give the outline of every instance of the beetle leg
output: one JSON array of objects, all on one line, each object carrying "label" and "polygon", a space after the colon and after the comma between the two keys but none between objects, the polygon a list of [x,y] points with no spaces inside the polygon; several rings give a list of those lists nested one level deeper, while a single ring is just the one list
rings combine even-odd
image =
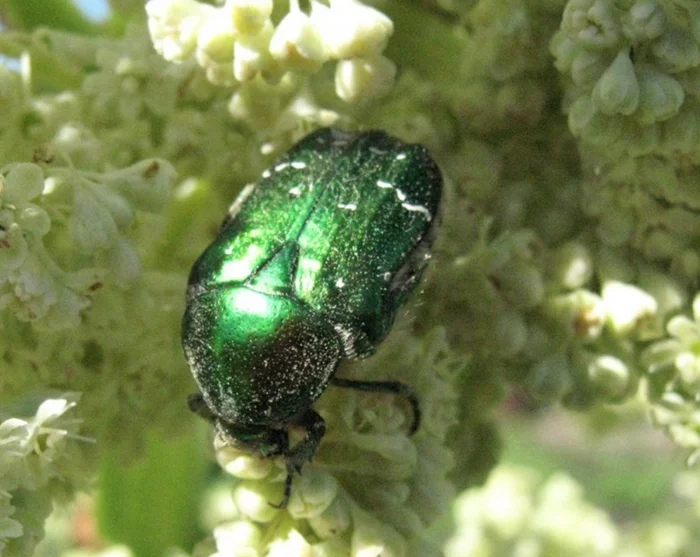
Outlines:
[{"label": "beetle leg", "polygon": [[349,388],[367,392],[381,392],[395,394],[405,397],[411,405],[413,412],[413,422],[407,434],[412,435],[418,430],[421,420],[421,413],[418,400],[411,386],[405,383],[398,381],[362,381],[332,377],[329,384],[344,388]]},{"label": "beetle leg", "polygon": [[205,402],[202,394],[200,392],[191,394],[187,398],[189,410],[211,423],[215,423],[217,418]]},{"label": "beetle leg", "polygon": [[312,409],[309,409],[296,419],[290,422],[290,425],[295,425],[301,427],[305,430],[305,435],[304,439],[295,445],[287,454],[287,468],[301,475],[302,466],[307,461],[311,461],[316,452],[321,440],[325,433],[326,429],[325,422],[321,416]]},{"label": "beetle leg", "polygon": [[305,431],[305,437],[285,454],[286,460],[287,475],[285,479],[284,495],[282,501],[278,504],[269,504],[277,509],[283,509],[287,507],[291,494],[293,474],[296,473],[301,475],[302,467],[305,462],[311,461],[318,447],[326,429],[325,422],[321,416],[312,409],[308,409],[304,414],[289,423],[289,425],[302,427]]},{"label": "beetle leg", "polygon": [[268,504],[273,507],[279,509],[285,509],[287,506],[291,495],[292,483],[292,474],[288,469],[285,481],[284,492],[282,501],[278,504],[275,504],[268,501]]}]

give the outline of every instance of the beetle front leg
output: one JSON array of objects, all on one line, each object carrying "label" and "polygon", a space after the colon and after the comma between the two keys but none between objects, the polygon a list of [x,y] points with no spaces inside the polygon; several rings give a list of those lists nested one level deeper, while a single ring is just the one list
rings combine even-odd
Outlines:
[{"label": "beetle front leg", "polygon": [[286,459],[287,477],[286,475],[283,499],[278,505],[271,504],[274,508],[284,509],[287,505],[291,495],[293,473],[301,475],[303,464],[308,461],[311,461],[317,450],[326,430],[325,422],[321,416],[312,409],[308,409],[304,414],[289,423],[289,425],[301,427],[305,430],[305,434],[304,438],[292,448],[287,451],[285,455]]},{"label": "beetle front leg", "polygon": [[200,392],[191,394],[187,398],[189,410],[211,423],[216,423],[217,418],[205,402],[202,394]]},{"label": "beetle front leg", "polygon": [[301,475],[302,466],[306,461],[311,461],[317,450],[321,440],[325,434],[326,428],[325,422],[321,416],[312,409],[308,409],[305,413],[289,424],[300,427],[305,430],[305,434],[304,438],[287,452],[287,468]]},{"label": "beetle front leg", "polygon": [[412,435],[418,430],[421,420],[421,413],[418,400],[411,386],[399,381],[363,381],[332,377],[329,384],[344,388],[350,388],[366,392],[381,392],[394,394],[405,397],[411,405],[413,412],[413,422],[407,434]]}]

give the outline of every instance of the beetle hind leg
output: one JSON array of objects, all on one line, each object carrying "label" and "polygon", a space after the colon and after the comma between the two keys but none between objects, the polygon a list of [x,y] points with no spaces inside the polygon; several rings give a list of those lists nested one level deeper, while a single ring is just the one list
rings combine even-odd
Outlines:
[{"label": "beetle hind leg", "polygon": [[405,383],[398,381],[363,381],[332,377],[329,384],[344,388],[349,388],[367,392],[374,392],[389,393],[405,397],[411,405],[413,413],[413,421],[407,434],[412,435],[417,431],[420,426],[421,418],[421,413],[418,400],[411,386]]}]

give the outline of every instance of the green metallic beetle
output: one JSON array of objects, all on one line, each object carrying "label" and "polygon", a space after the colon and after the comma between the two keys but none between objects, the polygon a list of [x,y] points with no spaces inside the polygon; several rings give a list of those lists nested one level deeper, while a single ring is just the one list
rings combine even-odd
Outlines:
[{"label": "green metallic beetle", "polygon": [[[410,387],[398,381],[356,381],[334,377],[341,360],[368,357],[388,333],[397,313],[419,281],[430,256],[430,247],[436,232],[443,179],[436,165],[423,146],[405,144],[381,131],[351,133],[325,128],[304,138],[262,176],[260,183],[246,187],[232,206],[218,236],[194,264],[189,279],[182,335],[185,354],[201,392],[190,397],[190,408],[215,423],[218,433],[228,442],[266,457],[285,456],[288,467],[282,509],[290,499],[292,478],[315,453],[325,430],[324,420],[310,407],[329,385],[405,395],[414,407],[413,433],[420,420],[418,404]],[[287,429],[291,426],[303,427],[306,436],[291,448]]]}]

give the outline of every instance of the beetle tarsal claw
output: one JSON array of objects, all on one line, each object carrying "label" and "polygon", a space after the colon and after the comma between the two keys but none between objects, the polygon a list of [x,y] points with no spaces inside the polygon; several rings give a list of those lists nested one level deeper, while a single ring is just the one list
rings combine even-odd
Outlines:
[{"label": "beetle tarsal claw", "polygon": [[286,475],[283,497],[282,501],[278,504],[268,502],[269,505],[277,509],[281,510],[286,508],[290,499],[291,495],[292,481],[292,475],[288,470],[287,477]]}]

